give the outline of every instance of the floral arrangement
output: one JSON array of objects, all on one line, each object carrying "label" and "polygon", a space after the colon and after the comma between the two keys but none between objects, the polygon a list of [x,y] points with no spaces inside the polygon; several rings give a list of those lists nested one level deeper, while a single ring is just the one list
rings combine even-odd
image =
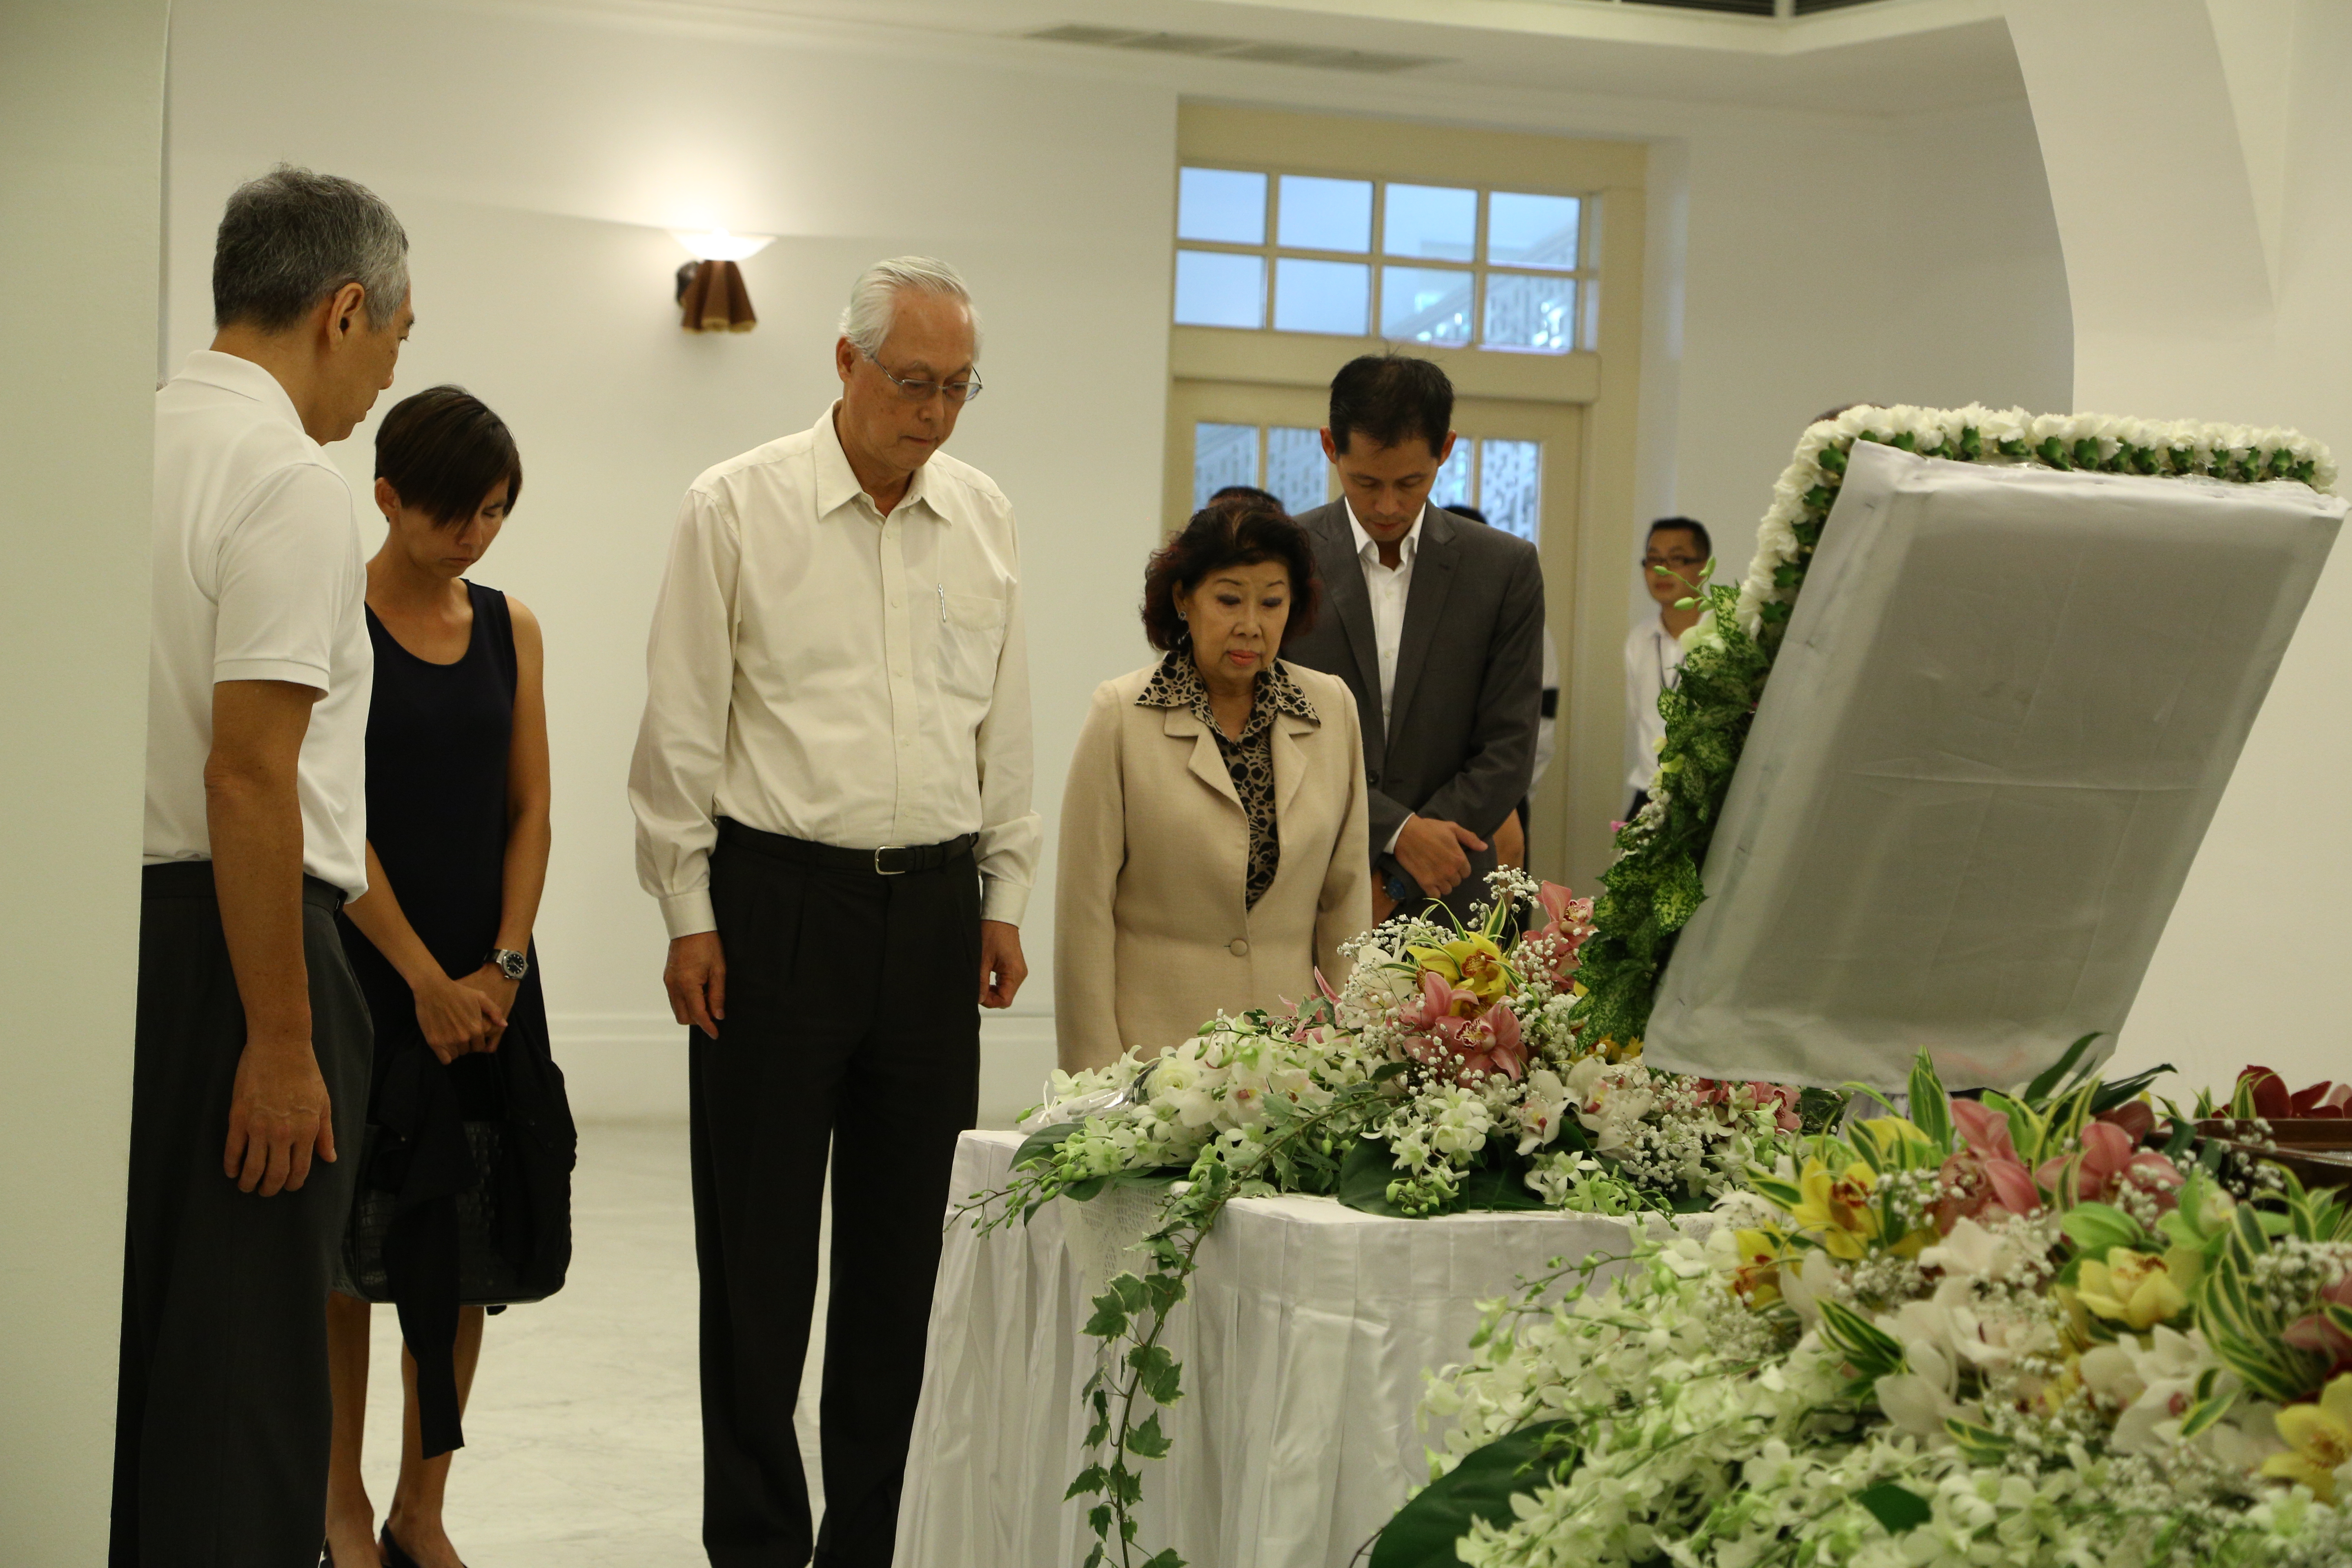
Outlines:
[{"label": "floral arrangement", "polygon": [[1856,1568],[2145,1568],[2214,1564],[2308,1568],[2352,1561],[2352,1205],[2271,1165],[2235,1166],[2199,1142],[2188,1116],[2140,1096],[2149,1076],[2116,1085],[2060,1080],[2084,1051],[2080,1041],[2067,1061],[2021,1091],[1948,1098],[1923,1054],[1911,1077],[1908,1116],[1887,1112],[1812,1138],[1717,1205],[1713,1225],[1643,1240],[1626,1273],[1602,1279],[1601,1259],[1553,1273],[1489,1315],[1470,1363],[1432,1378],[1424,1416],[1454,1422],[1428,1487],[1381,1532],[1371,1568],[1842,1565]]},{"label": "floral arrangement", "polygon": [[[1760,1083],[1725,1083],[1654,1072],[1630,1049],[1588,1047],[1574,1019],[1580,952],[1591,931],[1590,903],[1506,868],[1490,875],[1491,900],[1465,928],[1443,909],[1395,919],[1346,946],[1351,973],[1286,1012],[1217,1017],[1162,1056],[1132,1052],[1106,1068],[1055,1077],[1003,1190],[974,1195],[963,1208],[982,1226],[1008,1223],[1057,1196],[1084,1202],[1118,1188],[1146,1187],[1164,1194],[1142,1249],[1145,1266],[1109,1279],[1087,1329],[1110,1350],[1087,1394],[1094,1413],[1087,1447],[1100,1456],[1074,1482],[1071,1496],[1088,1498],[1097,1544],[1089,1563],[1131,1561],[1140,1479],[1130,1460],[1168,1451],[1154,1411],[1180,1395],[1181,1373],[1159,1342],[1169,1313],[1183,1298],[1198,1245],[1232,1197],[1273,1191],[1327,1194],[1367,1212],[1420,1217],[1467,1208],[1555,1208],[1608,1215],[1702,1212],[1739,1187],[1749,1166],[1789,1157],[1808,1112],[1824,1123],[1842,1103],[1836,1096]],[[1172,1551],[1136,1562],[1177,1568]]]},{"label": "floral arrangement", "polygon": [[1683,638],[1685,654],[1678,681],[1659,699],[1665,727],[1657,777],[1644,808],[1617,836],[1621,857],[1609,871],[1591,917],[1596,932],[1581,961],[1588,994],[1576,1010],[1589,1039],[1630,1044],[1642,1039],[1660,975],[1676,937],[1704,900],[1704,860],[1753,716],[1857,440],[1873,441],[1927,456],[1968,462],[2004,462],[2122,474],[2196,477],[2235,482],[2293,480],[2332,492],[2338,471],[2326,447],[2294,431],[2183,422],[2161,423],[2086,415],[2037,416],[1981,407],[1946,410],[1859,405],[1807,427],[1759,524],[1756,552],[1743,583],[1702,586],[1703,615]]}]

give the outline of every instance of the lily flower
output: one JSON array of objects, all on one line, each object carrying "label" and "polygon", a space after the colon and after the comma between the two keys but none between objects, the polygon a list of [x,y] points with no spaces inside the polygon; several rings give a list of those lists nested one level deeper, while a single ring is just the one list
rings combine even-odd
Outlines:
[{"label": "lily flower", "polygon": [[2189,1297],[2171,1275],[2165,1258],[2121,1246],[2110,1248],[2105,1260],[2086,1258],[2081,1264],[2075,1293],[2084,1307],[2103,1319],[2124,1323],[2135,1332],[2146,1332],[2157,1324],[2176,1318],[2189,1307]]}]

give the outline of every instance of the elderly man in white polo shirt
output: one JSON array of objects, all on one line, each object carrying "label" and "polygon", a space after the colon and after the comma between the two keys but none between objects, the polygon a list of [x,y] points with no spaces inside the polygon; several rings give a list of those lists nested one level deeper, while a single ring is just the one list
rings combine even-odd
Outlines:
[{"label": "elderly man in white polo shirt", "polygon": [[[1042,832],[1032,807],[1028,694],[1013,510],[992,480],[938,451],[977,392],[978,326],[965,284],[944,262],[906,257],[872,267],[856,283],[834,355],[844,393],[816,425],[709,469],[686,494],[651,636],[648,700],[631,776],[641,882],[659,899],[672,940],[665,983],[689,1042],[705,1458],[704,1545],[714,1568],[887,1568],[955,1144],[976,1114],[979,1005],[1007,1006],[1026,973],[1018,936]],[[815,1539],[793,1422],[816,1284],[820,1202],[831,1148],[834,1243],[820,1426],[826,1516]]]},{"label": "elderly man in white polo shirt", "polygon": [[322,1536],[330,1424],[324,1304],[352,1195],[370,1071],[370,1022],[333,925],[339,904],[365,891],[364,739],[372,676],[361,537],[350,486],[320,448],[350,434],[388,384],[411,321],[404,232],[382,201],[352,182],[283,166],[236,191],[218,232],[214,277],[217,337],[157,394],[149,746],[126,1265],[110,1565],[312,1568]]}]

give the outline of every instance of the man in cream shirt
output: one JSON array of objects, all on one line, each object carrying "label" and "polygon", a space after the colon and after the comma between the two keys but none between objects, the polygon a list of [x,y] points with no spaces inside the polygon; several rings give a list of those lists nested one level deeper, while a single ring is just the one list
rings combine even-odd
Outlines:
[{"label": "man in cream shirt", "polygon": [[[939,453],[978,382],[979,326],[963,280],[944,262],[905,257],[871,267],[855,284],[835,353],[843,395],[814,426],[722,463],[696,479],[683,503],[650,639],[648,700],[630,777],[641,883],[659,900],[672,941],[664,982],[688,1036],[705,1451],[704,1544],[713,1568],[796,1568],[806,1563],[887,1568],[955,1144],[977,1113],[979,1005],[1008,1006],[1026,973],[1019,935],[1039,847],[1017,552],[1011,505],[986,475]],[[831,1147],[834,1247],[820,1426],[827,1515],[814,1540],[793,1418],[816,1282],[820,1203]]]}]

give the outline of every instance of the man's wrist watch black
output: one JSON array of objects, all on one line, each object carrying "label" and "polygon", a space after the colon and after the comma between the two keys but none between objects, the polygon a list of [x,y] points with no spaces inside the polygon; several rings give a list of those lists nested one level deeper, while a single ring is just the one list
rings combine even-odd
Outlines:
[{"label": "man's wrist watch black", "polygon": [[498,967],[509,980],[519,983],[526,977],[530,967],[528,956],[524,952],[493,947],[487,961]]},{"label": "man's wrist watch black", "polygon": [[1412,891],[1412,884],[1401,870],[1390,870],[1385,878],[1384,889],[1392,901],[1401,904],[1404,902]]}]

